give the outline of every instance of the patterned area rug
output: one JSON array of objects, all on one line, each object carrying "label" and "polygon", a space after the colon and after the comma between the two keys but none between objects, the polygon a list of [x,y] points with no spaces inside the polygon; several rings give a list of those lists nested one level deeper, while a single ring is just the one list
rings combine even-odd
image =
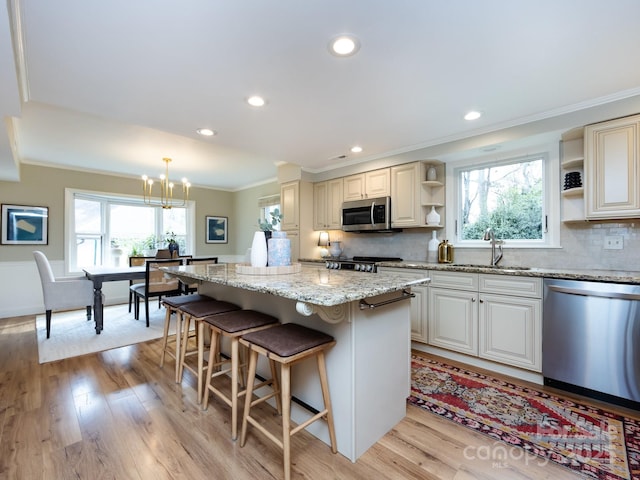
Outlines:
[{"label": "patterned area rug", "polygon": [[593,478],[605,480],[640,480],[640,421],[544,393],[536,390],[519,386],[494,378],[437,362],[414,354],[411,361],[412,371],[412,392],[409,402],[431,412],[508,444],[523,448],[528,453],[542,457]]}]

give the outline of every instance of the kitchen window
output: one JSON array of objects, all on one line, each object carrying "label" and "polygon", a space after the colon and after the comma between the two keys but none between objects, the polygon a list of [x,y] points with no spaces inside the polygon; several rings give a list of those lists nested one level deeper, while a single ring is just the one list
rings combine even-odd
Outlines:
[{"label": "kitchen window", "polygon": [[549,186],[557,183],[557,174],[552,174],[557,168],[557,160],[552,162],[548,153],[540,153],[485,162],[471,163],[454,168],[456,210],[455,229],[455,241],[457,246],[484,247],[488,243],[482,240],[486,228],[492,228],[497,239],[505,241],[505,247],[545,247],[554,246],[559,228],[557,215],[551,214],[549,206],[553,204],[555,189]]},{"label": "kitchen window", "polygon": [[138,197],[66,189],[65,198],[66,265],[66,272],[79,272],[86,266],[128,266],[128,256],[133,255],[145,255],[159,248],[167,248],[167,239],[170,235],[179,243],[181,255],[193,252],[193,232],[194,202],[188,202],[187,207],[175,207],[167,209],[145,205],[142,199]]}]

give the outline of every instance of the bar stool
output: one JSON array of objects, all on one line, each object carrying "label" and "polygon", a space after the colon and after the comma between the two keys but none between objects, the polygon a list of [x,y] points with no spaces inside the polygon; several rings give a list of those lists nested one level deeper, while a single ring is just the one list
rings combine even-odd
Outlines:
[{"label": "bar stool", "polygon": [[[183,327],[179,366],[178,381],[182,380],[184,368],[186,368],[197,376],[197,403],[200,403],[202,398],[203,374],[205,370],[204,363],[204,354],[199,355],[199,352],[204,352],[204,340],[203,335],[196,334],[198,347],[197,349],[188,351],[189,330],[193,319],[196,332],[201,332],[200,323],[204,317],[241,309],[233,303],[217,300],[206,301],[187,304],[180,307],[183,317]],[[187,363],[186,358],[197,354],[197,366],[195,368]]]},{"label": "bar stool", "polygon": [[[230,407],[232,411],[231,425],[232,429],[232,440],[237,440],[238,400],[246,391],[239,391],[238,384],[245,385],[244,377],[238,375],[241,365],[239,358],[239,340],[241,335],[264,330],[279,324],[278,319],[268,314],[252,310],[238,310],[202,318],[199,335],[203,337],[205,328],[209,328],[211,335],[211,344],[207,366],[206,384],[204,388],[203,409],[207,409],[210,390]],[[229,397],[210,382],[214,378],[231,372],[231,394]],[[219,349],[221,337],[230,338],[230,358],[216,361],[220,353]],[[228,365],[231,367],[213,372],[214,367]],[[272,383],[271,381],[261,382],[260,387]],[[272,378],[275,378],[275,368],[272,368]],[[204,351],[197,354],[204,355]]]},{"label": "bar stool", "polygon": [[[289,480],[291,476],[290,440],[292,436],[317,420],[324,418],[328,426],[332,453],[336,453],[337,449],[333,417],[325,363],[325,351],[337,344],[332,336],[297,324],[289,323],[264,330],[247,334],[240,339],[240,343],[248,347],[250,352],[249,367],[241,434],[241,446],[245,445],[248,422],[259,430],[283,450],[285,480]],[[269,360],[280,364],[282,415],[282,441],[270,432],[249,414],[251,407],[265,401],[270,395],[252,401],[253,386],[257,363],[258,353],[266,356]],[[323,409],[302,424],[291,429],[290,409],[291,405],[291,365],[311,357],[316,357],[324,405]]]},{"label": "bar stool", "polygon": [[[198,294],[165,297],[161,300],[166,310],[163,337],[162,349],[159,367],[163,368],[166,353],[175,359],[175,382],[179,383],[180,352],[182,335],[183,317],[180,307],[191,303],[215,300],[211,297]],[[176,315],[176,321],[174,351],[168,349],[169,345],[168,338],[172,313]]]}]

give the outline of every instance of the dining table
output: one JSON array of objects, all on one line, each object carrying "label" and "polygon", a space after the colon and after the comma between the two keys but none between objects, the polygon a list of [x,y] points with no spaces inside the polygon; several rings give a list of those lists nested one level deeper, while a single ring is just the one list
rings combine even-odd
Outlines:
[{"label": "dining table", "polygon": [[144,266],[124,267],[103,267],[99,266],[93,267],[88,267],[83,269],[87,279],[93,281],[94,293],[94,313],[96,334],[100,334],[103,328],[103,301],[102,286],[104,282],[144,279],[146,272],[146,267]]}]

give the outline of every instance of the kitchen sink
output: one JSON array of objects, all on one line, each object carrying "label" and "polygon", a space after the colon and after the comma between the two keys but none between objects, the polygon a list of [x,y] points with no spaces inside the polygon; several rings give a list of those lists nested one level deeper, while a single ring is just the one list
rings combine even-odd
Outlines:
[{"label": "kitchen sink", "polygon": [[477,268],[497,269],[504,270],[530,270],[532,267],[513,266],[505,265],[493,265],[495,266],[484,264],[448,264],[453,267]]}]

